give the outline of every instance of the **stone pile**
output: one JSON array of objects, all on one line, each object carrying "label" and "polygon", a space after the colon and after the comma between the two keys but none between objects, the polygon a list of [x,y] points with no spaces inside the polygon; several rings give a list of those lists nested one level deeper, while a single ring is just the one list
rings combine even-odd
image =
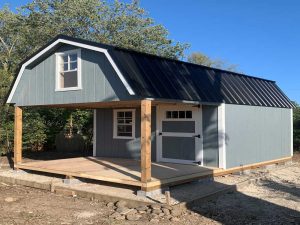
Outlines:
[{"label": "stone pile", "polygon": [[154,204],[146,206],[146,205],[135,207],[137,208],[132,208],[127,206],[127,202],[125,201],[119,201],[115,203],[111,202],[107,203],[107,207],[112,208],[113,212],[110,216],[110,218],[117,220],[122,220],[137,221],[143,219],[141,218],[146,219],[151,222],[158,222],[161,220],[169,220],[173,222],[175,222],[179,221],[179,217],[183,214],[183,210],[178,207],[173,207],[166,205]]}]

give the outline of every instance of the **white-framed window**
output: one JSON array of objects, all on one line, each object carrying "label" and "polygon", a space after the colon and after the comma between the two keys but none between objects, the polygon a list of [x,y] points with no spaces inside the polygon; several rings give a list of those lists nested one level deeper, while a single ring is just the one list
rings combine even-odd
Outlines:
[{"label": "white-framed window", "polygon": [[113,124],[113,138],[120,139],[134,139],[135,137],[135,109],[117,109],[113,111],[113,115],[114,119]]},{"label": "white-framed window", "polygon": [[57,53],[56,54],[56,91],[78,90],[82,88],[81,83],[81,51],[80,49],[77,49],[73,50],[63,52]]}]

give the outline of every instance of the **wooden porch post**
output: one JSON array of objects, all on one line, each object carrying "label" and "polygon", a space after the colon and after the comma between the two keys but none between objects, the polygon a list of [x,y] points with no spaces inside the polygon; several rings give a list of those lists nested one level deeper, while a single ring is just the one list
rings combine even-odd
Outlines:
[{"label": "wooden porch post", "polygon": [[147,182],[151,181],[151,100],[142,100],[141,103],[141,181],[144,185],[142,185],[142,190],[147,192],[147,188],[145,186]]},{"label": "wooden porch post", "polygon": [[20,107],[16,106],[15,106],[14,125],[14,166],[21,162],[22,160],[22,110]]}]

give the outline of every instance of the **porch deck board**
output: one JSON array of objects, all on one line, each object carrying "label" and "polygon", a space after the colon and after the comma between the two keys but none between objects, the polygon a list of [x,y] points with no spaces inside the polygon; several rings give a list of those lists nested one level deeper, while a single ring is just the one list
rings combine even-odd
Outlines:
[{"label": "porch deck board", "polygon": [[[38,161],[23,163],[16,165],[17,168],[56,174],[92,179],[102,181],[141,187],[142,183],[140,181],[141,177],[140,166],[140,161],[129,159],[112,158],[92,157],[79,157],[77,158],[73,158],[43,161]],[[182,182],[188,179],[199,178],[199,177],[213,174],[221,170],[217,168],[202,167],[195,165],[189,165],[170,163],[164,163],[160,162],[158,163],[152,163],[152,178],[149,184],[151,186],[167,185],[169,183]]]}]

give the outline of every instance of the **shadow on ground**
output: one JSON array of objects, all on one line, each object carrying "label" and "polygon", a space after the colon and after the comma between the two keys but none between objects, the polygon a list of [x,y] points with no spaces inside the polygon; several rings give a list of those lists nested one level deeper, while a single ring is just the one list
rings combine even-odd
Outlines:
[{"label": "shadow on ground", "polygon": [[[186,205],[188,209],[202,216],[209,218],[222,224],[232,225],[245,224],[300,224],[299,199],[299,188],[284,186],[273,181],[265,180],[262,186],[265,186],[271,194],[267,197],[268,193],[264,193],[264,200],[258,197],[249,196],[242,193],[233,188],[232,190],[224,194],[221,194],[208,200],[194,201]],[[276,195],[278,196],[273,195],[274,191],[281,192]],[[288,203],[290,208],[281,205],[287,204]],[[214,182],[214,186],[221,185]],[[282,203],[280,199],[287,200],[283,202]],[[298,206],[298,210],[294,209]],[[271,200],[269,202],[265,199]]]}]

